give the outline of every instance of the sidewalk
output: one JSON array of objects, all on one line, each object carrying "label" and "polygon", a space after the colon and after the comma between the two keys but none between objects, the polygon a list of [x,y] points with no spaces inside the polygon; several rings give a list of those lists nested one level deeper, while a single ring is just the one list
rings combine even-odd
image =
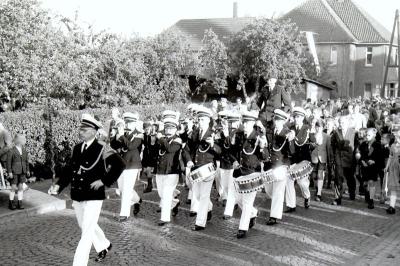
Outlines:
[{"label": "sidewalk", "polygon": [[[66,209],[66,201],[49,195],[43,191],[44,187],[47,186],[46,181],[43,181],[32,185],[30,189],[24,192],[24,210],[16,210],[12,211],[8,209],[9,194],[9,190],[0,190],[0,219],[19,218],[25,216],[31,216],[36,214],[40,214]],[[41,189],[33,189],[36,185]]]}]

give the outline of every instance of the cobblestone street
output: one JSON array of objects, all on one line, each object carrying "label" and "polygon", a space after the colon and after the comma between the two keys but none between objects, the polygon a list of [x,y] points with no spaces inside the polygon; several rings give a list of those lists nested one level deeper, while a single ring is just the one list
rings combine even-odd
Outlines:
[{"label": "cobblestone street", "polygon": [[[260,212],[257,224],[249,233],[247,238],[242,240],[235,239],[241,210],[235,211],[235,218],[228,221],[221,220],[223,210],[222,206],[215,206],[212,219],[205,231],[193,232],[189,229],[195,219],[189,216],[188,204],[182,204],[178,215],[167,227],[156,226],[160,215],[156,211],[158,207],[158,193],[154,191],[143,195],[143,203],[139,215],[124,223],[116,223],[113,218],[119,210],[119,199],[113,196],[103,204],[103,210],[99,223],[113,244],[113,250],[103,265],[213,265],[217,262],[221,265],[376,265],[400,265],[400,240],[399,215],[387,216],[384,205],[379,205],[373,210],[368,210],[361,198],[355,202],[345,201],[342,207],[328,205],[329,199],[326,195],[324,203],[312,202],[312,206],[308,211],[301,207],[302,200],[298,198],[300,205],[295,213],[284,215],[283,219],[277,226],[269,227],[265,225],[270,203],[262,192],[257,195],[256,205]],[[2,221],[0,227],[1,243],[8,243],[0,248],[1,265],[70,265],[79,236],[79,232],[73,210],[68,209],[22,219]],[[182,194],[180,198],[185,200],[186,190],[181,187]],[[91,259],[96,255],[92,248]]]}]

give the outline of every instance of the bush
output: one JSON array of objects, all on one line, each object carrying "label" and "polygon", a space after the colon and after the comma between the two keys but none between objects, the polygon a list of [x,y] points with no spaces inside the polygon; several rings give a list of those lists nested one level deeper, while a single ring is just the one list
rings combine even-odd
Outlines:
[{"label": "bush", "polygon": [[[27,150],[29,154],[31,162],[35,169],[39,169],[45,167],[51,167],[51,153],[54,153],[55,169],[59,168],[71,154],[72,148],[78,141],[78,128],[82,113],[89,113],[97,117],[105,125],[111,116],[111,110],[107,109],[87,109],[78,111],[66,110],[56,111],[52,117],[52,137],[51,139],[48,125],[47,114],[44,108],[33,108],[29,111],[0,113],[0,122],[10,131],[13,137],[17,133],[25,133],[27,140]],[[119,109],[122,111],[135,111],[139,113],[142,120],[150,116],[156,117],[160,115],[163,110],[169,109],[177,111],[184,112],[186,107],[182,104],[172,104],[170,105],[154,105],[130,106]],[[50,142],[52,138],[54,148],[50,150]]]}]

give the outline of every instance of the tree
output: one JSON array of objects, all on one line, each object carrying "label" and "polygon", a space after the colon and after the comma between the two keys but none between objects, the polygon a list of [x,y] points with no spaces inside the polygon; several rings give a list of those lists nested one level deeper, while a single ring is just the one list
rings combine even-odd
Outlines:
[{"label": "tree", "polygon": [[227,77],[230,72],[229,62],[227,53],[227,49],[225,45],[211,29],[205,31],[204,37],[202,41],[202,47],[200,50],[198,55],[200,67],[199,72],[199,76],[213,82],[213,86],[219,94],[223,94],[227,89]]},{"label": "tree", "polygon": [[298,33],[294,24],[262,18],[256,19],[237,33],[233,35],[229,47],[229,56],[232,63],[232,69],[241,80],[247,83],[254,83],[256,92],[260,89],[260,83],[261,79],[266,80],[271,77],[275,76],[279,79],[277,85],[283,87],[290,92],[299,88],[304,72],[301,66],[302,59],[301,54],[301,43],[298,37]]}]

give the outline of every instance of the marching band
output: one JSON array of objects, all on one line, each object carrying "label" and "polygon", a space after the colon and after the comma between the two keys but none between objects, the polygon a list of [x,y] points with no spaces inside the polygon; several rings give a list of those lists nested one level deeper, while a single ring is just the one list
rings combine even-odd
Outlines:
[{"label": "marching band", "polygon": [[[222,219],[227,220],[233,217],[234,210],[238,207],[241,211],[240,221],[238,227],[237,238],[244,238],[255,224],[259,212],[254,205],[257,193],[264,194],[271,199],[270,216],[265,224],[272,226],[282,219],[283,213],[296,212],[296,183],[300,189],[306,210],[312,205],[310,187],[316,187],[315,201],[323,201],[322,193],[325,182],[328,188],[333,180],[334,205],[341,205],[345,189],[343,184],[346,180],[350,201],[355,199],[357,174],[361,176],[360,189],[364,189],[368,209],[374,208],[375,195],[381,179],[381,194],[389,194],[390,207],[386,210],[388,214],[394,214],[397,192],[400,188],[399,178],[400,168],[400,131],[393,126],[390,133],[392,138],[373,127],[367,129],[355,127],[348,115],[339,116],[337,120],[323,112],[313,112],[311,117],[309,108],[293,107],[291,114],[277,108],[264,121],[265,114],[255,110],[237,109],[212,110],[202,105],[190,104],[184,117],[176,111],[168,110],[163,112],[160,121],[150,120],[141,123],[138,113],[125,112],[120,119],[118,110],[113,110],[108,140],[99,142],[88,133],[100,129],[100,122],[89,115],[83,115],[80,130],[82,142],[74,148],[72,162],[66,175],[60,178],[59,182],[51,187],[49,193],[57,195],[67,184],[72,183],[71,196],[82,234],[75,256],[74,265],[84,264],[88,257],[90,243],[94,244],[99,253],[97,261],[102,261],[111,248],[111,244],[97,225],[104,193],[104,185],[108,186],[117,180],[117,194],[121,196],[121,207],[117,221],[124,222],[130,218],[133,205],[133,216],[139,213],[142,200],[134,186],[143,171],[148,183],[144,193],[151,193],[156,186],[160,201],[160,219],[157,225],[164,226],[171,222],[171,217],[177,217],[180,205],[178,183],[187,181],[188,197],[186,203],[190,205],[190,216],[195,218],[192,231],[206,230],[206,223],[212,219],[213,204],[211,194],[214,185],[224,209]],[[114,151],[111,156],[101,161],[105,145]],[[96,180],[96,175],[104,178]]]}]

